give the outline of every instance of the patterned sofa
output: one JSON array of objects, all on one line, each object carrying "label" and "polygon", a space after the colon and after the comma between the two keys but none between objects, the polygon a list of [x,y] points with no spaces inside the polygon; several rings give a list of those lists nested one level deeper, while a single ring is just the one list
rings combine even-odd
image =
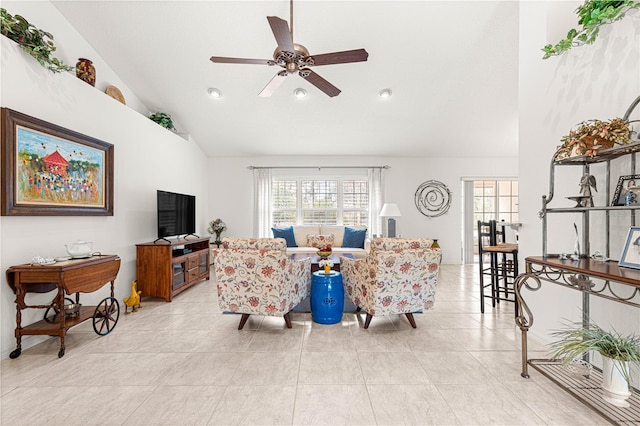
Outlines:
[{"label": "patterned sofa", "polygon": [[287,326],[291,329],[290,311],[310,293],[310,259],[306,258],[298,261],[291,260],[286,251],[286,241],[280,238],[265,238],[261,239],[249,238],[223,238],[222,247],[213,250],[213,264],[217,280],[219,305],[222,310],[241,313],[242,315],[238,329],[242,329],[250,315],[283,316]]},{"label": "patterned sofa", "polygon": [[[365,238],[358,242],[358,244],[353,244],[354,239],[350,237],[354,234],[348,230],[346,235],[345,230],[346,226],[336,225],[292,225],[292,232],[288,231],[288,228],[272,228],[275,236],[283,235],[282,230],[288,236],[287,241],[287,252],[290,254],[302,253],[307,254],[315,253],[319,247],[330,244],[333,252],[339,255],[342,253],[352,253],[357,259],[366,257],[370,241],[369,239]],[[366,226],[349,226],[350,230],[362,231],[366,234]],[[354,247],[359,244],[362,241],[361,247]],[[348,247],[343,245],[352,242]]]},{"label": "patterned sofa", "polygon": [[364,310],[368,314],[363,328],[367,329],[373,316],[381,316],[393,314],[405,314],[412,327],[416,328],[413,312],[432,308],[434,303],[441,256],[440,248],[430,248],[434,240],[428,239],[377,238],[372,240],[370,252],[365,259],[354,259],[341,258],[341,270],[346,291],[355,305]]}]

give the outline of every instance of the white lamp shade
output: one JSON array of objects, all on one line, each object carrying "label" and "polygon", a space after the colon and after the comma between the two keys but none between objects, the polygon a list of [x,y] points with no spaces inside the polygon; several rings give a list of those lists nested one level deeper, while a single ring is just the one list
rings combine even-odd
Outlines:
[{"label": "white lamp shade", "polygon": [[396,203],[384,203],[384,204],[380,212],[380,216],[383,217],[400,217],[401,215],[400,209]]}]

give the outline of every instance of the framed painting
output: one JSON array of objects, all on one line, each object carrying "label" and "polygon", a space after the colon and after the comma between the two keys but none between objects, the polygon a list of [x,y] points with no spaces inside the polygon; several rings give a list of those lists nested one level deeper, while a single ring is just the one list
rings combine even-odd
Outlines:
[{"label": "framed painting", "polygon": [[7,108],[2,108],[1,113],[2,130],[1,135],[2,187],[0,212],[3,216],[16,215],[30,216],[61,215],[77,216],[82,215],[97,215],[106,216],[113,215],[113,175],[114,147],[110,144]]},{"label": "framed painting", "polygon": [[628,232],[626,240],[620,257],[619,266],[622,266],[631,268],[640,269],[640,227],[631,227]]},{"label": "framed painting", "polygon": [[631,205],[640,204],[640,175],[624,175],[619,177],[618,181],[611,205],[614,206]]}]

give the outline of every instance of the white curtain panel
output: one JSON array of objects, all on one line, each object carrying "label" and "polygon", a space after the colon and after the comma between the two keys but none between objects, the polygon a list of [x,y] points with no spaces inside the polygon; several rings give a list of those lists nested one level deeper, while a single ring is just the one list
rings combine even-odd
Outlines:
[{"label": "white curtain panel", "polygon": [[253,232],[255,238],[266,238],[271,237],[271,194],[272,178],[271,169],[259,169],[257,168],[253,170],[254,178],[254,228]]},{"label": "white curtain panel", "polygon": [[383,204],[383,169],[378,167],[374,168],[368,168],[367,171],[369,190],[369,213],[368,234],[369,238],[377,234],[382,234],[382,223],[379,214]]}]

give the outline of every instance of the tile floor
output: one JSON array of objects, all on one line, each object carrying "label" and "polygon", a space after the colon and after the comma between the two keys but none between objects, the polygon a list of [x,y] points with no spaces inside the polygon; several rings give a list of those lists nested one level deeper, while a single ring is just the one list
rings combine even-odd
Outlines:
[{"label": "tile floor", "polygon": [[[309,314],[293,314],[293,329],[285,329],[283,318],[251,318],[242,332],[237,330],[239,316],[222,314],[217,306],[215,281],[204,282],[179,295],[171,304],[158,300],[143,300],[143,308],[135,314],[123,316],[112,334],[100,338],[93,331],[89,321],[69,331],[65,357],[57,359],[59,340],[53,338],[24,351],[18,359],[1,360],[1,425],[137,425],[278,424],[287,425],[326,424],[394,425],[399,424],[519,425],[526,424],[572,425],[607,424],[604,420],[533,370],[531,379],[520,378],[519,332],[513,322],[513,305],[503,303],[499,308],[480,315],[474,266],[443,265],[434,310],[415,315],[418,329],[412,329],[404,317],[374,318],[368,331],[362,328],[364,316],[346,313],[341,324],[323,325],[313,323]],[[543,346],[530,341],[531,356],[545,357]]]}]

